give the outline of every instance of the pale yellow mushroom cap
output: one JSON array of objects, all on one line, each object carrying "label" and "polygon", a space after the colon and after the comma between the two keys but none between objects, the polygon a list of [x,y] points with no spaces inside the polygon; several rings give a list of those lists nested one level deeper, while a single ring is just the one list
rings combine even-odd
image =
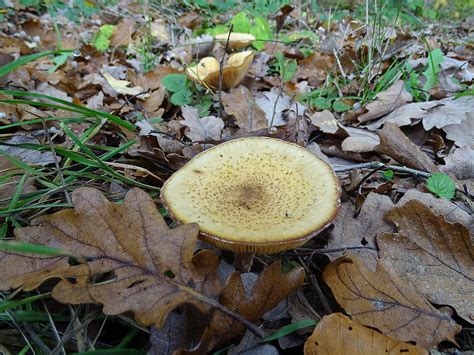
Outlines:
[{"label": "pale yellow mushroom cap", "polygon": [[[227,89],[235,87],[240,83],[245,76],[254,58],[254,53],[251,51],[245,51],[230,55],[223,67],[222,89]],[[220,66],[218,60],[212,57],[207,57],[202,59],[197,65],[191,66],[186,69],[186,73],[190,79],[198,83],[202,83],[213,89],[217,89],[219,86],[219,70]]]},{"label": "pale yellow mushroom cap", "polygon": [[246,33],[242,33],[232,32],[230,35],[227,33],[216,35],[215,38],[218,41],[223,43],[224,45],[229,39],[229,42],[228,47],[232,49],[240,49],[244,48],[248,46],[256,39],[253,35]]},{"label": "pale yellow mushroom cap", "polygon": [[213,147],[196,156],[168,179],[161,190],[162,201],[172,217],[182,223],[198,223],[201,234],[200,238],[223,249],[239,252],[274,253],[294,248],[302,244],[329,225],[336,216],[340,202],[340,186],[337,178],[329,165],[304,148],[297,145],[276,139],[261,137],[252,137],[233,140]]}]

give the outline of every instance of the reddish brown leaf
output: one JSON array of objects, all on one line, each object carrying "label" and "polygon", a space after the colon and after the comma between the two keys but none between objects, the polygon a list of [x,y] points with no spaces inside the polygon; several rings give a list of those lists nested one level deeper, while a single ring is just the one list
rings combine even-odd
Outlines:
[{"label": "reddish brown leaf", "polygon": [[393,355],[402,353],[405,354],[429,354],[426,350],[384,335],[372,329],[360,325],[344,315],[340,313],[335,313],[323,317],[316,327],[313,333],[307,340],[304,347],[304,351],[305,355],[321,354],[342,355],[348,354],[355,355],[368,355],[389,354]]},{"label": "reddish brown leaf", "polygon": [[377,153],[386,154],[398,162],[409,167],[430,172],[433,172],[438,170],[436,166],[426,153],[424,152],[407,137],[400,129],[397,125],[389,122],[387,122],[382,130],[377,131],[380,137],[380,144],[376,148]]},{"label": "reddish brown leaf", "polygon": [[248,132],[256,131],[267,127],[268,126],[265,114],[260,107],[257,106],[253,97],[247,88],[242,85],[236,88],[231,89],[229,94],[222,92],[222,103],[227,113],[234,116],[237,125],[241,128]]},{"label": "reddish brown leaf", "polygon": [[357,257],[350,255],[336,260],[327,266],[323,274],[323,279],[330,287],[337,301],[358,323],[376,328],[386,335],[404,341],[415,341],[417,345],[428,349],[436,347],[438,343],[444,340],[454,341],[454,335],[460,331],[461,327],[454,322],[450,317],[438,311],[414,288],[404,283],[391,273],[387,272],[386,268],[379,263],[376,272],[370,272]]},{"label": "reddish brown leaf", "polygon": [[437,216],[426,206],[415,200],[411,200],[402,207],[392,209],[385,217],[398,227],[398,233],[385,233],[377,238],[381,258],[390,261],[400,278],[413,285],[433,303],[452,305],[465,320],[474,322],[474,247],[470,241],[469,232],[462,224],[450,224],[441,216]]},{"label": "reddish brown leaf", "polygon": [[[19,241],[59,248],[69,251],[73,255],[82,256],[86,259],[78,265],[70,264],[68,257],[23,254],[12,252],[0,252],[1,265],[15,265],[15,267],[2,267],[0,273],[0,289],[4,290],[19,287],[26,291],[36,288],[46,279],[57,277],[61,281],[53,288],[52,296],[62,303],[102,303],[104,313],[114,315],[130,311],[134,313],[137,321],[144,325],[154,324],[160,327],[168,313],[176,307],[185,303],[192,303],[202,311],[207,311],[207,306],[202,301],[206,296],[215,296],[219,290],[216,268],[218,259],[216,255],[208,251],[201,252],[193,256],[198,230],[197,224],[187,224],[171,230],[160,215],[152,199],[143,191],[135,188],[128,193],[122,205],[111,203],[97,190],[89,188],[81,188],[74,191],[72,198],[75,207],[33,220],[33,226],[17,229],[15,233]],[[112,272],[112,278],[106,282],[98,276]]]}]

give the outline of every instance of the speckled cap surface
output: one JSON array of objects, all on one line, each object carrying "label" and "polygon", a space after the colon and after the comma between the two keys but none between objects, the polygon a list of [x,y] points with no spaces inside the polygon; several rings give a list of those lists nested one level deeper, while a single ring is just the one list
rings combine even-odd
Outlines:
[{"label": "speckled cap surface", "polygon": [[196,156],[168,179],[161,190],[161,200],[173,218],[181,223],[198,223],[201,233],[200,238],[221,248],[238,252],[273,253],[297,247],[329,225],[336,215],[340,204],[340,187],[338,179],[329,165],[304,148],[297,145],[276,139],[263,137],[254,137],[232,140],[209,149]]}]

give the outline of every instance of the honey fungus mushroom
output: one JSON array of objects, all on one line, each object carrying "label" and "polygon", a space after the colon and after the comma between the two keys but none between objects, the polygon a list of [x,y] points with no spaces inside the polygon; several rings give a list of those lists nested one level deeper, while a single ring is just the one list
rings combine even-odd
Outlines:
[{"label": "honey fungus mushroom", "polygon": [[[223,65],[222,76],[222,89],[227,89],[235,87],[241,82],[247,73],[255,54],[251,51],[245,51],[231,55]],[[208,87],[212,89],[217,89],[219,85],[220,65],[217,59],[213,57],[205,57],[200,60],[198,64],[188,67],[185,72],[190,79],[197,83]]]},{"label": "honey fungus mushroom", "polygon": [[300,246],[330,224],[336,216],[340,202],[340,188],[338,180],[330,166],[307,150],[297,145],[276,139],[263,137],[251,137],[232,140],[213,147],[197,155],[167,180],[161,190],[161,198],[171,217],[182,223],[198,223],[200,230],[200,239],[221,248],[243,254],[259,254],[276,253]]}]

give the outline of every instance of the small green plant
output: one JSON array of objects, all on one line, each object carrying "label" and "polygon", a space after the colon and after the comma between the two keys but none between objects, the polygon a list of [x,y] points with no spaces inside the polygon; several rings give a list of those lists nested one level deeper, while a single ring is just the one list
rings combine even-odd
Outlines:
[{"label": "small green plant", "polygon": [[109,48],[110,44],[110,39],[112,36],[116,27],[116,26],[108,24],[106,25],[102,25],[99,29],[94,38],[92,43],[95,48],[100,52],[104,52]]},{"label": "small green plant", "polygon": [[387,181],[389,181],[393,180],[394,174],[394,173],[391,169],[381,172],[380,173],[381,178]]},{"label": "small green plant", "polygon": [[442,173],[433,173],[427,180],[427,188],[434,194],[439,197],[448,199],[449,200],[453,198],[455,193],[455,184],[452,178],[446,174]]},{"label": "small green plant", "polygon": [[333,110],[337,112],[344,112],[350,110],[352,107],[341,100],[343,99],[359,99],[356,97],[339,97],[337,89],[334,85],[330,84],[330,85],[322,89],[314,90],[300,97],[300,101],[306,104],[311,105],[314,109],[323,110]]},{"label": "small green plant", "polygon": [[279,52],[278,51],[275,55],[278,65],[278,72],[283,82],[289,81],[292,80],[296,72],[297,68],[297,63],[295,59],[288,59],[284,57],[283,53]]},{"label": "small green plant", "polygon": [[167,90],[172,94],[170,98],[171,103],[178,106],[191,105],[191,104],[198,109],[201,116],[205,116],[209,115],[209,110],[213,103],[213,98],[209,95],[205,95],[199,94],[195,86],[187,78],[185,74],[169,74],[162,78],[162,83]]}]

